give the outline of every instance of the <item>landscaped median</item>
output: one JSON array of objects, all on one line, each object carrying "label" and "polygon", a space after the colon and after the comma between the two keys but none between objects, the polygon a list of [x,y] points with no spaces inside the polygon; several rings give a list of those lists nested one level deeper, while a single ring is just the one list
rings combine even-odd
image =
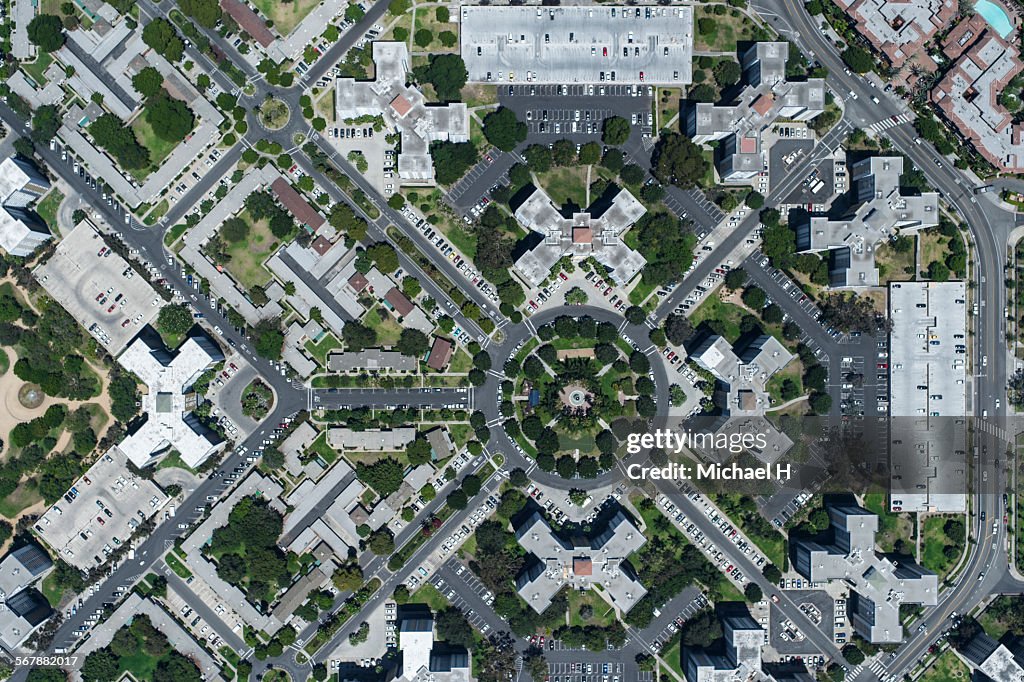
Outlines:
[{"label": "landscaped median", "polygon": [[312,656],[350,619],[357,613],[380,588],[383,583],[377,578],[372,578],[345,601],[341,608],[329,616],[305,645],[303,650]]}]

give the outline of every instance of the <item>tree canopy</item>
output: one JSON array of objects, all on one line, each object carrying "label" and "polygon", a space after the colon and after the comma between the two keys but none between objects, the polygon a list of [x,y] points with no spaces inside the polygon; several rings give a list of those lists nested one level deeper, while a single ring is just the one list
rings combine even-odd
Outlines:
[{"label": "tree canopy", "polygon": [[27,27],[28,39],[42,51],[48,53],[58,50],[63,46],[65,39],[61,17],[49,14],[39,14],[30,21]]},{"label": "tree canopy", "polygon": [[166,19],[159,17],[149,22],[144,28],[142,35],[144,43],[171,62],[177,62],[182,58],[184,51],[184,44],[172,23]]},{"label": "tree canopy", "polygon": [[160,332],[169,335],[178,336],[187,332],[193,326],[193,319],[189,307],[183,304],[172,304],[162,307],[158,315],[157,322],[157,327]]},{"label": "tree canopy", "polygon": [[466,84],[468,77],[468,72],[462,57],[456,54],[435,54],[430,56],[427,64],[416,68],[413,72],[416,79],[422,83],[430,83],[433,87],[440,101],[458,101],[460,97],[460,91]]},{"label": "tree canopy", "polygon": [[501,107],[483,118],[483,132],[488,141],[500,150],[508,152],[512,150],[527,138],[527,128],[526,124],[518,120],[514,112],[506,107]]},{"label": "tree canopy", "polygon": [[704,176],[709,166],[700,147],[692,142],[689,138],[677,133],[668,133],[660,138],[655,148],[653,170],[655,175],[661,182],[675,185],[682,188],[693,188]]},{"label": "tree canopy", "polygon": [[603,125],[602,140],[605,144],[610,145],[617,146],[625,143],[629,136],[630,132],[630,125],[629,121],[622,117],[616,116],[605,119]]},{"label": "tree canopy", "polygon": [[162,75],[155,67],[145,67],[132,78],[132,83],[135,88],[143,97],[148,98],[152,97],[161,91],[164,79]]},{"label": "tree canopy", "polygon": [[195,120],[193,115],[184,102],[172,97],[165,91],[161,91],[146,104],[147,119],[156,135],[165,141],[174,142],[180,142],[193,130]]}]

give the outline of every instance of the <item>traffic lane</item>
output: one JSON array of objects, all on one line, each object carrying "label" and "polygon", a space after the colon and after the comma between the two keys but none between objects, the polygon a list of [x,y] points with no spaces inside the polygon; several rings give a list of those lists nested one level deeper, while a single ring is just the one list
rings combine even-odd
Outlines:
[{"label": "traffic lane", "polygon": [[[231,630],[226,624],[205,601],[198,599],[187,583],[165,564],[162,571],[170,587],[184,600],[197,616],[201,617],[202,622],[210,626],[214,633],[221,638],[223,645],[227,645],[235,652],[240,654],[249,648],[241,637]],[[172,615],[180,620],[184,620],[179,613]],[[181,626],[188,630],[188,622],[183,622]]]},{"label": "traffic lane", "polygon": [[382,579],[382,586],[360,611],[353,615],[342,628],[312,656],[314,662],[324,662],[329,654],[356,629],[374,607],[376,598],[389,598],[398,584],[404,584],[439,546],[450,533],[447,529],[456,528],[466,523],[466,519],[475,511],[479,503],[498,489],[499,477],[492,476],[483,485],[479,494],[473,498],[474,503],[455,513],[417,550],[403,567],[395,572],[390,572],[382,565],[375,573],[390,574]]},{"label": "traffic lane", "polygon": [[[417,275],[423,289],[440,304],[447,308],[446,313],[455,320],[458,325],[467,330],[476,330],[478,336],[481,331],[476,323],[469,321],[453,303],[448,295],[429,277],[425,275],[417,264],[400,249],[396,249],[400,264],[406,273]],[[298,164],[305,173],[318,179],[318,183],[331,197],[335,201],[343,201],[354,208],[356,213],[368,223],[368,240],[393,242],[376,223],[372,221],[359,205],[349,199],[339,187],[319,173],[307,156],[304,154],[297,157]],[[336,150],[328,154],[336,160]],[[328,152],[322,146],[321,151]]]},{"label": "traffic lane", "polygon": [[[428,260],[454,284],[461,278],[461,274],[452,262],[438,253],[421,232],[408,222],[405,216],[391,208],[380,196],[374,187],[343,158],[337,154],[336,150],[326,147],[322,139],[318,138],[317,143],[323,152],[331,156],[335,165],[358,186],[382,213],[377,222],[384,218],[403,232],[417,247]],[[470,286],[469,291],[463,290],[463,294],[472,300],[485,311],[496,310],[496,304],[488,298],[478,289]],[[310,174],[321,179],[321,186],[335,186],[332,182],[327,181],[318,173]],[[446,295],[443,300],[452,308],[456,307]]]},{"label": "traffic lane", "polygon": [[177,224],[201,202],[215,185],[232,170],[240,159],[245,145],[237,144],[223,152],[221,156],[209,171],[201,175],[199,180],[184,192],[160,221],[160,225],[168,226]]},{"label": "traffic lane", "polygon": [[843,660],[833,641],[816,628],[784,591],[780,591],[776,585],[766,580],[761,571],[744,553],[734,551],[735,546],[725,540],[720,528],[710,521],[701,508],[668,481],[657,481],[656,486],[659,492],[667,496],[708,539],[715,538],[721,540],[715,543],[730,563],[739,568],[748,579],[760,586],[766,598],[778,594],[783,609],[802,631],[809,633],[808,637],[819,651],[838,661]]},{"label": "traffic lane", "polygon": [[398,389],[344,388],[312,389],[315,407],[323,409],[335,409],[368,406],[393,409],[401,405],[414,408],[441,408],[456,405],[458,409],[466,409],[469,404],[471,389],[467,388],[420,388]]},{"label": "traffic lane", "polygon": [[[656,310],[657,319],[662,320],[681,304],[691,290],[710,275],[720,261],[712,256],[716,253],[730,253],[741,244],[760,223],[759,213],[753,212],[738,224],[728,236],[722,240],[709,257],[702,259],[691,273],[683,278],[682,282],[663,302]],[[795,185],[802,181],[811,167],[819,162],[821,157],[829,152],[831,145],[840,136],[838,125],[823,137],[810,154],[806,155],[785,182],[773,189],[766,201],[767,206],[775,205],[789,193]]]}]

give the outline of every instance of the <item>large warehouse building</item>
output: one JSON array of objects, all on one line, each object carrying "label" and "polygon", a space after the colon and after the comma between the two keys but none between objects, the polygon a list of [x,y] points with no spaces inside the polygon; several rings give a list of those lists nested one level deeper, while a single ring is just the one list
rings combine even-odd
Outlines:
[{"label": "large warehouse building", "polygon": [[612,82],[630,84],[690,84],[692,76],[693,15],[691,6],[667,7],[578,6],[574,7],[464,6],[461,10],[461,53],[472,82],[560,84]]}]

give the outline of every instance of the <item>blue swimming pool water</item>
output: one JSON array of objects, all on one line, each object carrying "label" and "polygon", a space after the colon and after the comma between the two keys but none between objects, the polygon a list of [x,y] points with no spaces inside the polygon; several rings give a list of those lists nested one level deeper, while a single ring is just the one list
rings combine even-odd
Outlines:
[{"label": "blue swimming pool water", "polygon": [[978,0],[975,4],[975,9],[985,20],[1003,39],[1007,38],[1013,31],[1013,27],[1011,22],[1004,10],[997,4],[988,0]]}]

